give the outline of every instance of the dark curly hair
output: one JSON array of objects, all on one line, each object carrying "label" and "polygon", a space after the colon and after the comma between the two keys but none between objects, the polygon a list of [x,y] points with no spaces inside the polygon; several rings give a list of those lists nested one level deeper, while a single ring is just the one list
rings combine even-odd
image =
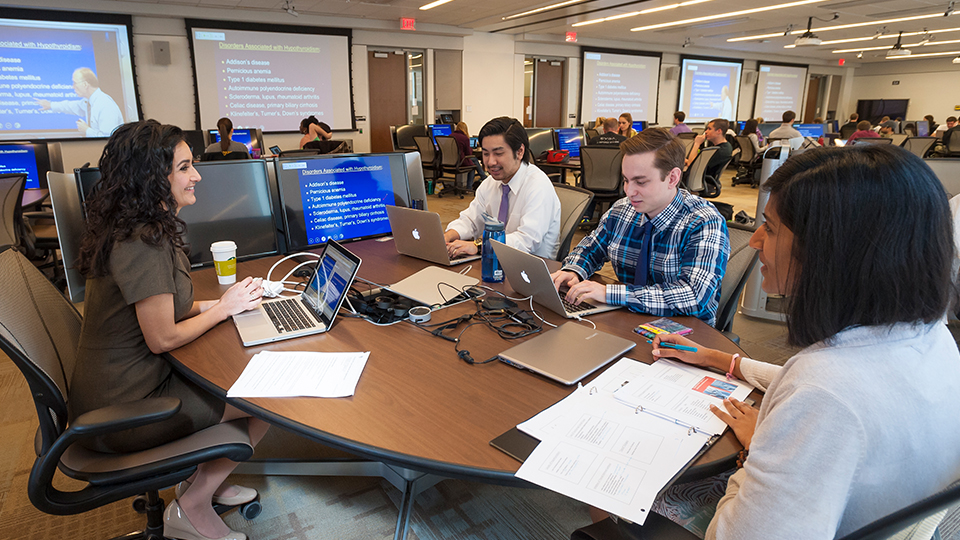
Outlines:
[{"label": "dark curly hair", "polygon": [[185,141],[182,130],[174,125],[163,125],[153,119],[123,125],[114,132],[107,143],[99,162],[101,177],[94,195],[87,202],[87,218],[77,263],[77,270],[89,278],[101,277],[109,273],[109,261],[114,243],[129,239],[138,228],[140,237],[147,245],[159,246],[165,243],[182,250],[185,223],[176,216],[177,204],[168,178],[172,171],[175,150],[180,143]]}]

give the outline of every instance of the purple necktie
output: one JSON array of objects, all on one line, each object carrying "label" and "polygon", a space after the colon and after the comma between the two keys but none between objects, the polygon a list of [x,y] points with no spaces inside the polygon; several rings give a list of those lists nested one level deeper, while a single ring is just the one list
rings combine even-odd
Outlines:
[{"label": "purple necktie", "polygon": [[647,283],[647,279],[649,263],[649,255],[652,242],[652,235],[653,229],[652,222],[648,220],[640,227],[639,232],[641,239],[640,255],[639,255],[635,271],[634,285],[639,286],[645,286]]},{"label": "purple necktie", "polygon": [[504,183],[501,187],[502,192],[502,196],[499,209],[498,216],[499,221],[506,225],[508,216],[509,206],[509,202],[508,197],[510,190],[510,186]]}]

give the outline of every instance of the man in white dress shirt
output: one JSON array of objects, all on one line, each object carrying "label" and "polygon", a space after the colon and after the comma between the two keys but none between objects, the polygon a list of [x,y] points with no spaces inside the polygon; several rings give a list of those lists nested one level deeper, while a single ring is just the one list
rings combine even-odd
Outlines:
[{"label": "man in white dress shirt", "polygon": [[476,191],[474,200],[447,228],[444,235],[451,258],[477,253],[484,228],[483,212],[505,223],[505,243],[514,248],[546,258],[555,259],[559,247],[560,215],[560,203],[554,187],[548,177],[532,163],[526,131],[518,120],[506,116],[489,120],[478,133],[485,167],[489,175]]},{"label": "man in white dress shirt", "polygon": [[101,90],[96,76],[90,68],[83,67],[76,69],[72,76],[74,92],[83,99],[52,102],[41,99],[35,100],[43,109],[82,117],[85,119],[76,121],[78,131],[86,137],[109,137],[115,129],[124,123],[122,113],[120,109],[112,98]]}]

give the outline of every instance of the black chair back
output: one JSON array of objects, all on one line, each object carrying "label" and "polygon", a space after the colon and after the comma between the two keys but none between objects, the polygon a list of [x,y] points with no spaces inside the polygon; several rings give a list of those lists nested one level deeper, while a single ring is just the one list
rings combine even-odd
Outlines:
[{"label": "black chair back", "polygon": [[25,173],[0,174],[0,221],[0,251],[11,247],[15,248],[20,245],[20,237],[23,218],[22,213],[22,202],[26,177]]},{"label": "black chair back", "polygon": [[250,159],[250,155],[246,152],[237,151],[227,152],[228,153],[218,152],[206,152],[201,156],[200,161],[234,160],[245,159]]}]

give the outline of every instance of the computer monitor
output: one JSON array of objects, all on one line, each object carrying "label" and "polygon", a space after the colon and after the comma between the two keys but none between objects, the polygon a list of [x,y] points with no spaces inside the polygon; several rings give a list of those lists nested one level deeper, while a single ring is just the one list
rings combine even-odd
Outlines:
[{"label": "computer monitor", "polygon": [[930,136],[930,128],[928,120],[921,120],[915,122],[917,133],[917,137],[923,137]]},{"label": "computer monitor", "polygon": [[[232,140],[239,142],[245,145],[250,156],[255,159],[261,157],[261,150],[263,146],[262,141],[262,134],[258,128],[252,129],[233,129]],[[220,142],[220,138],[219,131],[215,130],[209,130],[208,133],[210,137],[211,144],[216,142]]]},{"label": "computer monitor", "polygon": [[430,131],[431,137],[444,136],[451,136],[453,131],[453,126],[449,124],[429,124],[428,127]]},{"label": "computer monitor", "polygon": [[529,149],[533,159],[536,159],[545,152],[555,149],[554,133],[552,129],[548,128],[525,128],[529,142]]},{"label": "computer monitor", "polygon": [[580,147],[584,142],[584,137],[583,130],[579,128],[559,128],[555,130],[557,138],[557,148],[561,150],[568,150],[570,158],[579,158],[580,154]]},{"label": "computer monitor", "polygon": [[50,171],[62,172],[62,164],[52,162],[47,143],[15,142],[17,143],[0,143],[0,174],[15,173],[24,173],[28,176],[24,189],[38,189],[47,187],[46,173]]},{"label": "computer monitor", "polygon": [[839,127],[840,125],[839,120],[829,120],[827,123],[827,129],[829,129],[831,133],[839,133]]},{"label": "computer monitor", "polygon": [[813,137],[818,138],[823,136],[824,132],[824,124],[793,124],[793,127],[799,131],[803,137]]},{"label": "computer monitor", "polygon": [[477,149],[479,146],[479,138],[477,137],[471,137],[469,138],[470,146],[473,149]]},{"label": "computer monitor", "polygon": [[632,124],[633,129],[638,132],[640,132],[647,128],[647,121],[634,121]]},{"label": "computer monitor", "polygon": [[[201,130],[184,130],[183,135],[185,140],[191,148],[191,153],[198,159],[205,151],[206,145],[204,141],[204,132]],[[217,134],[218,139],[219,141],[219,134]]]},{"label": "computer monitor", "polygon": [[94,192],[97,184],[101,176],[99,169],[95,167],[89,167],[85,168],[77,168],[73,170],[77,181],[77,186],[82,213],[86,217],[86,203]]},{"label": "computer monitor", "polygon": [[763,123],[758,125],[758,129],[759,129],[764,138],[769,137],[770,132],[771,132],[777,128],[780,127],[781,123]]},{"label": "computer monitor", "polygon": [[196,204],[180,208],[178,217],[186,223],[185,243],[189,245],[189,259],[192,268],[210,265],[214,262],[209,246],[216,241],[231,240],[237,244],[237,260],[245,260],[275,254],[279,251],[269,188],[267,164],[260,160],[241,160],[237,161],[216,161],[196,163],[195,167],[203,179],[195,187]]},{"label": "computer monitor", "polygon": [[447,113],[444,113],[440,114],[440,121],[443,123],[449,124],[453,124],[454,123],[454,119],[453,114]]},{"label": "computer monitor", "polygon": [[385,209],[386,205],[396,205],[397,193],[408,194],[406,166],[403,153],[340,155],[332,154],[279,159],[277,169],[288,251],[298,251],[317,247],[332,239],[340,241],[356,240],[389,234],[391,230]]},{"label": "computer monitor", "polygon": [[738,121],[737,124],[737,128],[736,130],[737,134],[743,133],[742,132],[746,123],[746,121]]}]

